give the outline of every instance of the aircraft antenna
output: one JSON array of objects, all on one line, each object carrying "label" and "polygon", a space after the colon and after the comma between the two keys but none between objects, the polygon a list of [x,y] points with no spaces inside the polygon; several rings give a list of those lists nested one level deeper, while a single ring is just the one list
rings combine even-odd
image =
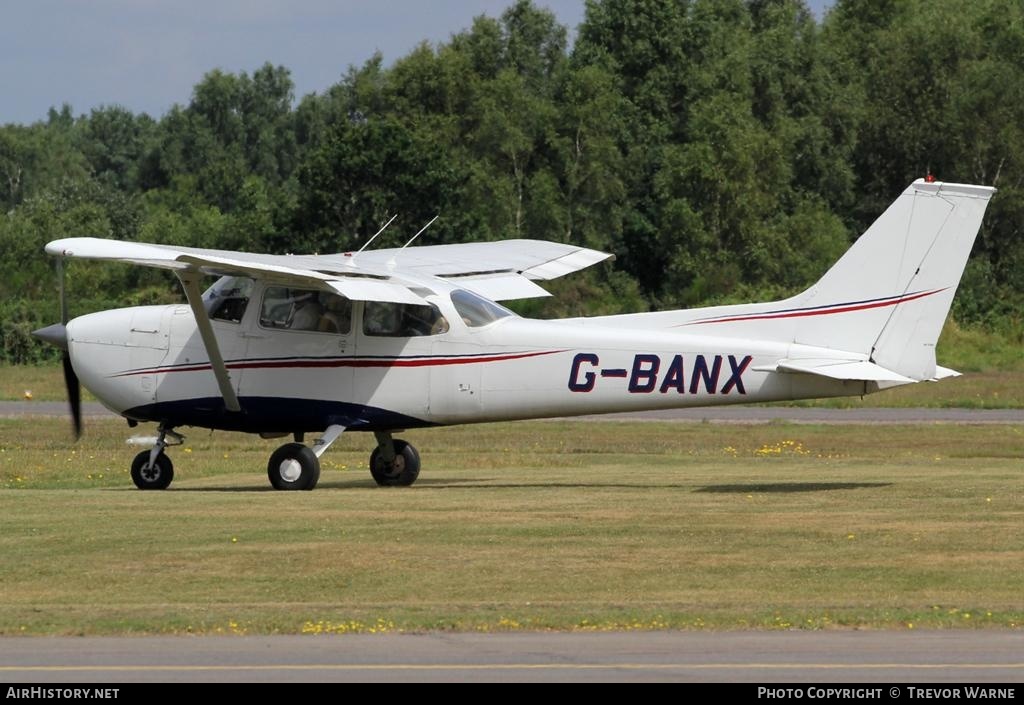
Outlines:
[{"label": "aircraft antenna", "polygon": [[397,217],[397,213],[396,213],[361,247],[357,252],[357,254],[361,252],[369,246]]},{"label": "aircraft antenna", "polygon": [[425,231],[439,218],[439,213],[425,225],[407,242],[403,246],[401,249],[405,249],[407,247],[420,235]]}]

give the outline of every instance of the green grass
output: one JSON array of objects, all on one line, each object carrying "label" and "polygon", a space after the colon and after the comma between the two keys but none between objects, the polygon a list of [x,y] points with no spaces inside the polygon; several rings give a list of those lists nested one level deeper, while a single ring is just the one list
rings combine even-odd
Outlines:
[{"label": "green grass", "polygon": [[946,322],[936,348],[939,364],[965,372],[1024,372],[1024,332],[1019,325],[1009,327],[1006,331],[998,332],[972,327],[962,328],[950,317]]},{"label": "green grass", "polygon": [[[66,399],[66,392],[61,364],[49,365],[0,365],[0,400],[7,401],[17,400],[50,401],[62,401]],[[85,388],[82,388],[83,400],[94,400],[93,396]]]},{"label": "green grass", "polygon": [[923,382],[890,389],[863,397],[845,397],[778,403],[783,406],[840,408],[922,408],[1013,409],[1024,408],[1024,371],[1006,372],[1005,371],[964,373],[961,377],[945,379],[937,382]]},{"label": "green grass", "polygon": [[93,422],[77,447],[69,444],[64,423],[0,418],[0,634],[211,633],[271,633],[421,630],[899,627],[1019,627],[1024,621],[1024,428],[1008,426],[833,426],[538,422],[429,430],[402,434],[420,449],[425,469],[414,488],[376,488],[365,467],[371,436],[347,434],[326,454],[320,487],[312,493],[271,492],[263,469],[275,444],[237,435],[195,432],[172,454],[178,476],[170,491],[142,493],[131,488],[126,468],[137,449],[124,445],[126,427],[113,421]]}]

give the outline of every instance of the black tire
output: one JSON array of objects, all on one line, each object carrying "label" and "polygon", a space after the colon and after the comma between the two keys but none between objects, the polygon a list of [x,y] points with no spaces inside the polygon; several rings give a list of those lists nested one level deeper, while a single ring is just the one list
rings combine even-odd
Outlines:
[{"label": "black tire", "polygon": [[162,490],[167,488],[173,480],[173,464],[169,457],[162,452],[156,457],[153,467],[149,467],[150,450],[139,452],[133,461],[131,468],[131,477],[138,490]]},{"label": "black tire", "polygon": [[383,486],[410,486],[417,480],[420,470],[420,459],[418,453],[414,447],[405,441],[397,439],[393,441],[395,452],[395,459],[389,466],[385,464],[381,455],[380,447],[375,448],[370,457],[370,468],[371,474],[378,485]]},{"label": "black tire", "polygon": [[[320,475],[320,461],[310,448],[300,443],[288,443],[277,449],[272,455],[268,463],[268,476],[273,489],[289,491],[314,489],[318,482]],[[293,461],[298,464],[297,468],[288,461]]]}]

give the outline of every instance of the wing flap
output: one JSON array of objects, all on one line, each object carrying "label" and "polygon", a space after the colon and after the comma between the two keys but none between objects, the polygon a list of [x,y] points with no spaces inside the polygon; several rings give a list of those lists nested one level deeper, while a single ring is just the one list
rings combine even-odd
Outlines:
[{"label": "wing flap", "polygon": [[446,278],[449,282],[473,292],[493,301],[498,301],[544,297],[550,296],[549,292],[522,275],[511,272],[482,275]]},{"label": "wing flap", "polygon": [[331,289],[351,300],[419,304],[426,304],[425,300],[411,291],[406,286],[371,279],[344,277],[326,282]]}]

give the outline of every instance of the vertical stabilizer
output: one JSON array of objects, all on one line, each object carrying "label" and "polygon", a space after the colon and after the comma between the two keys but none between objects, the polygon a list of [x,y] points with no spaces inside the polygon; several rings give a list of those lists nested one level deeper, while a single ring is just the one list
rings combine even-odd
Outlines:
[{"label": "vertical stabilizer", "polygon": [[[798,297],[800,307],[823,314],[805,316],[797,328],[795,342],[863,353],[874,363],[918,381],[935,377],[935,346],[994,188],[919,180],[912,184],[876,221],[818,283]],[[845,315],[829,315],[832,310]]]}]

